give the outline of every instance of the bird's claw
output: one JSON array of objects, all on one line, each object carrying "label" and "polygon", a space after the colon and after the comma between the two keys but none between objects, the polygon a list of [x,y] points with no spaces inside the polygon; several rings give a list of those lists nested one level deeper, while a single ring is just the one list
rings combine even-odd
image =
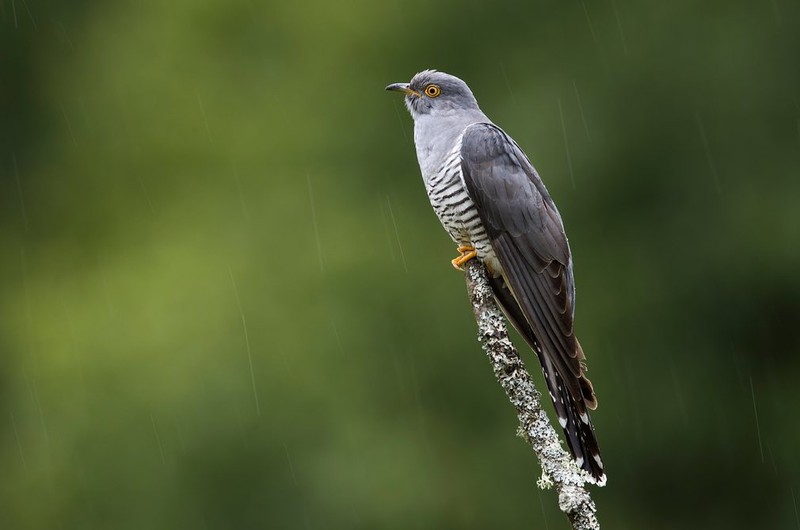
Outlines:
[{"label": "bird's claw", "polygon": [[477,252],[473,246],[467,245],[461,245],[456,249],[461,253],[459,257],[454,258],[451,262],[454,268],[460,271],[463,271],[463,265],[470,260],[477,257]]}]

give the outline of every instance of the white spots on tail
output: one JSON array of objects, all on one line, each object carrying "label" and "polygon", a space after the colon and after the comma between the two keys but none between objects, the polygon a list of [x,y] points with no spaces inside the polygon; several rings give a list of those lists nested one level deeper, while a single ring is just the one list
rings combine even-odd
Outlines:
[{"label": "white spots on tail", "polygon": [[589,423],[589,417],[587,413],[585,412],[584,412],[580,414],[580,418],[583,423],[588,425]]},{"label": "white spots on tail", "polygon": [[559,417],[558,419],[559,423],[563,430],[564,428],[565,430],[567,423],[567,418],[565,417]]}]

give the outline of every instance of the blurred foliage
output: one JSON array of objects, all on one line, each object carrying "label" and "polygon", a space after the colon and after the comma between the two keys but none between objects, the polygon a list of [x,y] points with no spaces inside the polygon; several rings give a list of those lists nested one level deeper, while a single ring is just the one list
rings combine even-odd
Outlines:
[{"label": "blurred foliage", "polygon": [[9,529],[162,528],[567,528],[552,492],[537,490],[538,464],[515,432],[516,421],[478,347],[462,279],[449,265],[454,249],[428,205],[413,152],[412,124],[399,98],[382,88],[431,66],[467,79],[486,112],[525,147],[561,208],[575,256],[578,293],[577,327],[601,404],[594,417],[609,474],[609,486],[595,493],[603,525],[619,529],[794,528],[800,521],[800,398],[794,389],[800,364],[800,112],[800,6],[791,1],[597,2],[287,2],[191,0],[125,2],[1,0],[0,13],[0,527]]}]

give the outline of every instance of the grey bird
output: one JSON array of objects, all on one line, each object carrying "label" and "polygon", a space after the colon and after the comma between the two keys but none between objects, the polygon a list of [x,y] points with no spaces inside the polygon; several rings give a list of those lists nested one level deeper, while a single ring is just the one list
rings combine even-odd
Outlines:
[{"label": "grey bird", "polygon": [[517,143],[483,113],[468,85],[455,76],[433,70],[425,70],[414,75],[410,82],[389,84],[385,89],[404,93],[406,106],[414,120],[414,140],[420,169],[432,207],[461,254],[451,262],[459,270],[469,259],[478,258],[486,266],[495,298],[510,321],[537,355],[561,426],[576,464],[588,473],[594,483],[604,486],[606,477],[592,423],[587,411],[598,406],[592,385],[585,375],[585,356],[573,330],[575,299],[572,257],[560,214],[534,167]]}]

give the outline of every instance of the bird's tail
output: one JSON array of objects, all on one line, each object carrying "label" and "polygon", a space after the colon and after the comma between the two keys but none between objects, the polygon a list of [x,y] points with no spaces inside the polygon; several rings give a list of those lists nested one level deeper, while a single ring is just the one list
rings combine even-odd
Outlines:
[{"label": "bird's tail", "polygon": [[595,484],[602,486],[606,484],[606,477],[592,423],[587,408],[595,409],[597,405],[591,383],[585,376],[581,375],[579,382],[582,395],[576,400],[555,367],[543,353],[540,345],[519,306],[501,276],[490,280],[496,298],[508,319],[535,352],[541,364],[548,390],[561,426],[565,434],[568,446],[578,466],[590,474]]}]

